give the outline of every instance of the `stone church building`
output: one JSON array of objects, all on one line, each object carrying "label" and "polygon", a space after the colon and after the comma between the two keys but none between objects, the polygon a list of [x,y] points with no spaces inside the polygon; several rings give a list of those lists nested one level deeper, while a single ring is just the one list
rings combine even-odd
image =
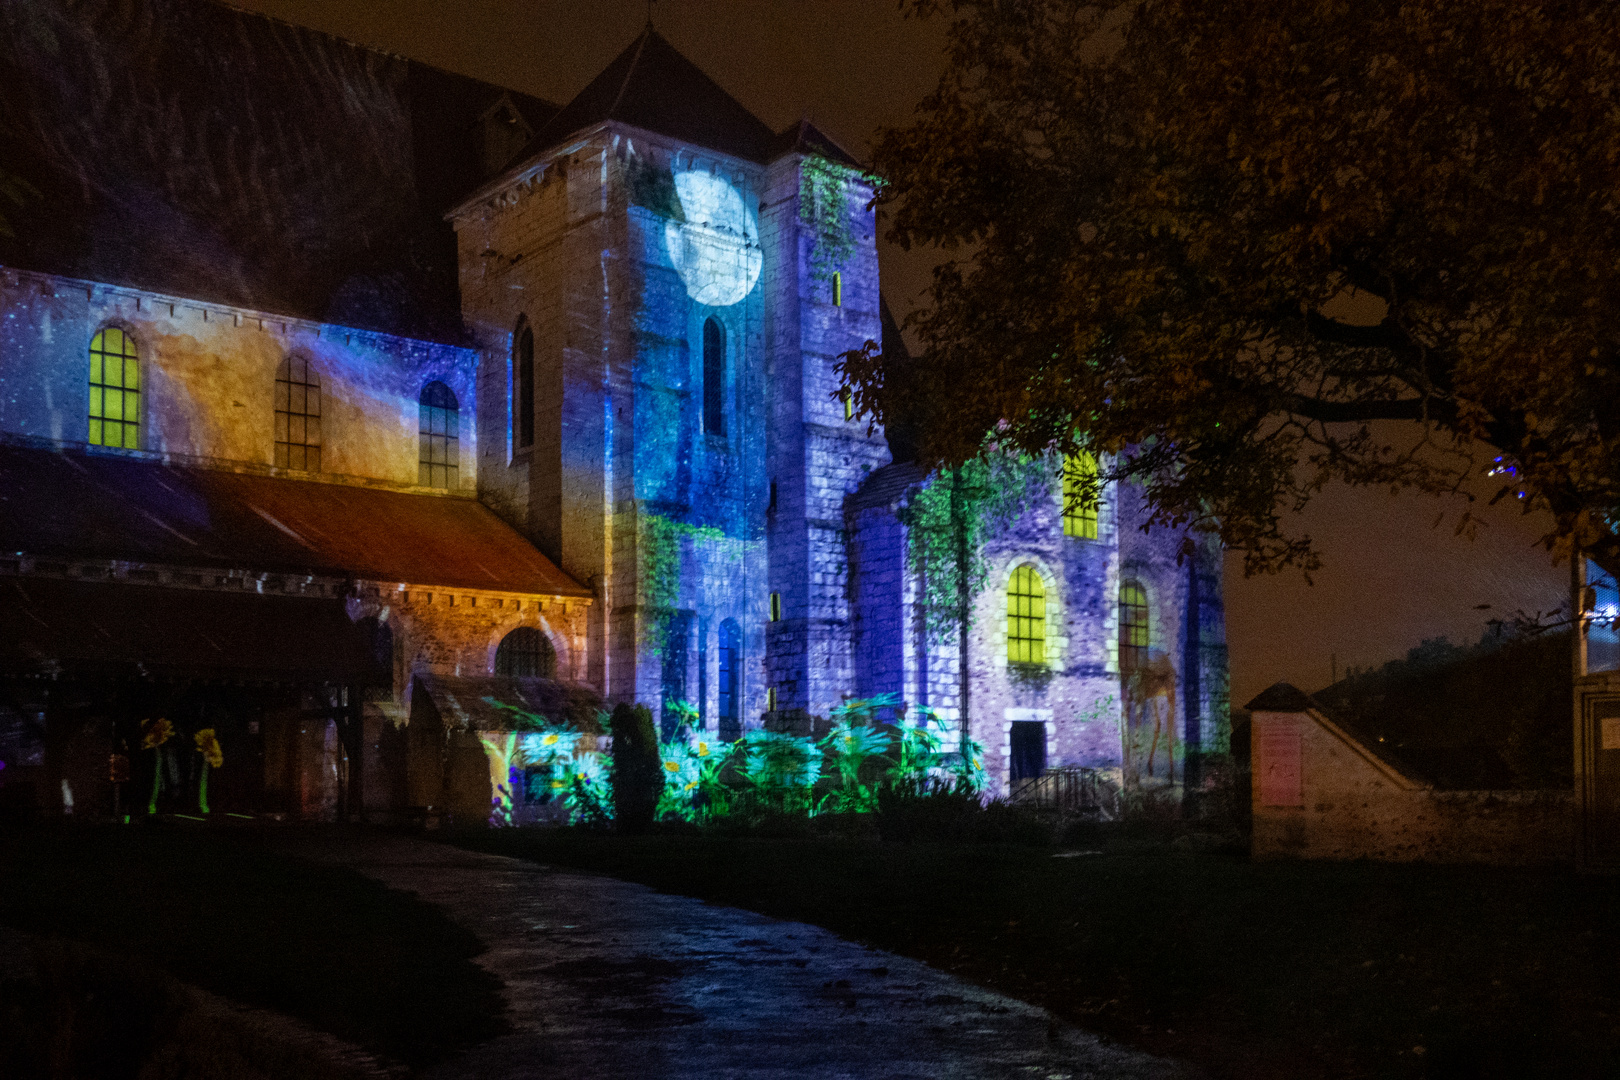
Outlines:
[{"label": "stone church building", "polygon": [[983,744],[996,791],[1064,767],[1102,770],[1129,789],[1179,792],[1227,739],[1219,549],[1164,532],[1143,533],[1139,494],[1108,485],[1094,507],[1066,500],[1058,466],[978,554],[988,570],[963,643],[929,632],[924,578],[910,557],[911,505],[931,483],[896,440],[851,411],[835,362],[870,339],[904,350],[881,296],[870,185],[852,156],[806,122],[773,132],[649,26],[573,100],[561,106],[205,0],[0,0],[0,166],[10,178],[0,199],[0,449],[0,804],[95,815],[177,796],[198,762],[143,746],[145,720],[169,718],[183,747],[200,728],[217,730],[225,758],[214,784],[220,806],[318,816],[384,814],[435,801],[405,777],[403,727],[424,710],[466,718],[465,702],[646,702],[673,727],[672,701],[691,702],[705,727],[726,740],[758,725],[807,726],[848,698],[892,694],[907,710],[924,705]]}]

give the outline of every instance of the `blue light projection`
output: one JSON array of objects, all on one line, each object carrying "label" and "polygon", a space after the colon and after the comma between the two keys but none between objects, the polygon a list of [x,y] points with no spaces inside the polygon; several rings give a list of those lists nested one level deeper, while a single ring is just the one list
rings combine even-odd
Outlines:
[{"label": "blue light projection", "polygon": [[665,226],[665,243],[673,266],[679,273],[690,299],[713,308],[734,305],[746,297],[759,279],[763,264],[757,217],[734,186],[722,178],[707,172],[687,171],[674,174],[674,184],[686,221],[668,221]]}]

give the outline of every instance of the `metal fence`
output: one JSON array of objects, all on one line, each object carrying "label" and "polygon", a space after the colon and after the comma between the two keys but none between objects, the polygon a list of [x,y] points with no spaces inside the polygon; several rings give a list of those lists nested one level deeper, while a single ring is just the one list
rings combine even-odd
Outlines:
[{"label": "metal fence", "polygon": [[1113,818],[1116,801],[1114,788],[1097,770],[1075,766],[1051,768],[1041,775],[1012,782],[1008,800],[1016,805],[1043,810],[1053,810],[1067,813],[1096,815],[1105,818]]}]

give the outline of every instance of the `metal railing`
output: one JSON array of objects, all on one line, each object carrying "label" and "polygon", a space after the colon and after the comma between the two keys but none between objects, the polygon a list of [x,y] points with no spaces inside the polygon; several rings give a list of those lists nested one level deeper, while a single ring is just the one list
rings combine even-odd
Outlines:
[{"label": "metal railing", "polygon": [[1079,814],[1090,814],[1112,819],[1116,800],[1113,788],[1097,770],[1076,766],[1063,766],[1050,769],[1039,776],[1012,781],[1008,800],[1015,805],[1036,809]]}]

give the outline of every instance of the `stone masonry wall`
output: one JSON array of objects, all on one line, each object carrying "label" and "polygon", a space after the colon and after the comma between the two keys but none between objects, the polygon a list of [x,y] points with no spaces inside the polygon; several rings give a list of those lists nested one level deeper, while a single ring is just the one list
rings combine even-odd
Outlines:
[{"label": "stone masonry wall", "polygon": [[494,655],[501,640],[518,627],[536,627],[548,638],[557,658],[556,676],[563,681],[583,682],[588,671],[587,652],[588,602],[579,599],[416,586],[404,583],[360,583],[348,605],[351,618],[376,617],[393,632],[395,702],[408,707],[408,697],[414,676],[424,673],[473,676],[494,674]]},{"label": "stone masonry wall", "polygon": [[1428,789],[1381,761],[1373,752],[1315,713],[1256,712],[1252,718],[1253,806],[1252,854],[1255,858],[1370,859],[1388,861],[1479,862],[1511,865],[1571,861],[1574,856],[1575,805],[1572,791],[1478,791],[1444,792]]},{"label": "stone masonry wall", "polygon": [[[508,188],[458,213],[464,310],[485,349],[483,392],[488,409],[480,492],[488,503],[542,546],[557,545],[562,569],[593,586],[591,681],[610,698],[659,706],[665,693],[666,659],[683,643],[662,641],[661,625],[684,631],[687,662],[677,690],[711,717],[718,706],[718,626],[732,618],[744,633],[744,714],[755,715],[763,706],[762,680],[756,674],[768,593],[761,541],[766,498],[762,450],[766,388],[763,360],[762,285],[737,302],[716,306],[698,302],[671,256],[665,238],[672,219],[635,201],[628,175],[645,166],[719,176],[746,200],[757,200],[757,166],[609,126],[567,155],[538,162]],[[536,333],[537,399],[552,385],[560,401],[537,400],[535,451],[512,450],[512,333],[522,318]],[[727,371],[725,433],[702,429],[702,334],[709,317],[725,328]],[[648,560],[672,557],[680,569],[670,619],[647,607],[648,585],[639,577]],[[547,423],[557,429],[556,461],[541,453]],[[547,382],[547,365],[560,365],[560,378]],[[555,490],[560,511],[545,506]]]},{"label": "stone masonry wall", "polygon": [[862,184],[852,182],[848,201],[850,233],[857,239],[856,252],[841,270],[841,303],[835,303],[831,283],[811,279],[807,266],[815,236],[799,215],[801,157],[791,154],[770,166],[761,221],[761,240],[766,252],[768,369],[771,378],[768,468],[777,491],[776,509],[768,524],[771,590],[781,596],[781,619],[767,626],[766,679],[777,695],[777,707],[824,715],[856,690],[848,575],[849,542],[844,523],[844,499],[889,459],[886,441],[860,417],[846,418],[835,367],[838,355],[881,337],[874,215],[865,209],[870,196]]},{"label": "stone masonry wall", "polygon": [[101,284],[0,268],[0,434],[58,443],[84,444],[88,439],[89,345],[97,331],[116,326],[133,337],[141,358],[141,452],[274,471],[275,381],[278,364],[290,355],[308,358],[321,380],[322,478],[380,482],[410,488],[418,481],[421,390],[431,380],[448,384],[460,404],[460,491],[473,492],[477,454],[475,356],[471,350]]},{"label": "stone masonry wall", "polygon": [[[974,632],[970,639],[968,729],[985,748],[987,769],[1003,791],[1007,782],[1012,723],[1037,720],[1047,726],[1047,767],[1074,765],[1116,771],[1121,763],[1119,678],[1115,648],[1117,620],[1115,589],[1120,541],[1117,491],[1106,487],[1098,513],[1098,539],[1092,540],[1063,535],[1061,486],[1054,474],[1045,496],[1031,504],[1017,520],[989,541],[984,554],[990,567],[986,589],[975,599]],[[1016,567],[1033,564],[1041,574],[1046,594],[1046,664],[1038,668],[1023,668],[1008,662],[1008,585]]]}]

